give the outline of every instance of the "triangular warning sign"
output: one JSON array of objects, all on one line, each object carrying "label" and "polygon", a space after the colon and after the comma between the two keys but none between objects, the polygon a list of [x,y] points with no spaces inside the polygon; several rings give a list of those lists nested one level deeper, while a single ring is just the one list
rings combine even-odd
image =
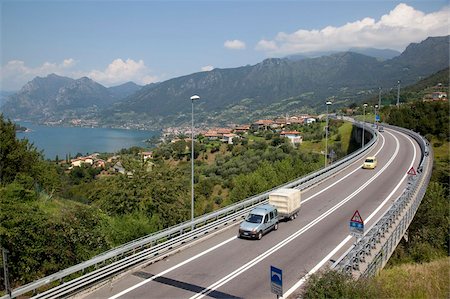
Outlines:
[{"label": "triangular warning sign", "polygon": [[412,175],[416,175],[416,172],[414,168],[415,167],[411,167],[411,168],[408,172],[407,174]]},{"label": "triangular warning sign", "polygon": [[355,222],[363,224],[363,221],[358,211],[359,210],[356,210],[352,217],[350,221],[353,222]]}]

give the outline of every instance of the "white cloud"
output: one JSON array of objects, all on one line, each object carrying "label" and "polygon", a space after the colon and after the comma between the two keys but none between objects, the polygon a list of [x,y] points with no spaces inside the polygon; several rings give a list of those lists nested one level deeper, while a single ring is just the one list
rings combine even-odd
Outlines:
[{"label": "white cloud", "polygon": [[208,66],[203,66],[201,69],[201,71],[210,71],[214,69],[215,68],[211,65],[206,65]]},{"label": "white cloud", "polygon": [[389,48],[402,51],[410,42],[419,42],[430,36],[441,36],[449,34],[449,18],[450,10],[447,6],[436,12],[427,14],[415,9],[407,4],[401,3],[388,13],[382,16],[378,21],[369,17],[349,23],[339,27],[329,26],[319,30],[307,30],[301,29],[292,33],[279,32],[273,40],[260,40],[254,49],[267,52],[270,55],[282,55],[314,51],[331,50],[345,50],[351,47],[366,47]]},{"label": "white cloud", "polygon": [[235,50],[242,50],[246,48],[246,44],[242,41],[238,40],[227,40],[226,42],[225,40],[224,46],[225,48]]},{"label": "white cloud", "polygon": [[109,86],[116,85],[130,81],[140,84],[147,84],[159,81],[158,77],[150,74],[150,70],[145,64],[143,60],[135,61],[132,59],[123,60],[119,58],[114,60],[107,66],[105,70],[97,70],[85,71],[75,70],[76,62],[73,58],[68,58],[59,63],[44,62],[41,66],[33,67],[27,66],[24,61],[18,60],[14,60],[10,61],[0,69],[0,81],[1,83],[0,90],[18,90],[29,81],[38,76],[44,77],[52,73],[77,79],[83,76],[86,76],[104,85]]},{"label": "white cloud", "polygon": [[54,73],[60,75],[68,75],[72,67],[76,65],[76,60],[69,58],[58,64],[58,63],[45,62],[41,65],[33,68],[26,65],[24,61],[18,60],[13,60],[9,61],[6,65],[2,66],[0,70],[0,74],[1,90],[19,90],[24,84],[32,79],[37,76],[46,76],[49,74]]},{"label": "white cloud", "polygon": [[123,83],[129,81],[134,81],[135,83],[144,84],[152,83],[157,81],[157,76],[149,76],[150,70],[145,64],[143,60],[135,61],[132,59],[128,59],[125,61],[119,58],[108,65],[106,69],[102,71],[97,70],[93,70],[86,74],[91,79],[107,86],[115,85]]},{"label": "white cloud", "polygon": [[65,59],[62,64],[63,66],[67,68],[70,67],[74,66],[75,64],[75,60],[71,58],[67,59]]},{"label": "white cloud", "polygon": [[[154,83],[159,81],[159,78],[156,76],[147,75],[145,76],[139,81],[135,81],[135,83],[143,84],[147,84]],[[131,81],[129,80],[125,82]]]},{"label": "white cloud", "polygon": [[256,46],[256,50],[267,51],[276,51],[277,49],[277,45],[275,41],[261,40],[260,40]]}]

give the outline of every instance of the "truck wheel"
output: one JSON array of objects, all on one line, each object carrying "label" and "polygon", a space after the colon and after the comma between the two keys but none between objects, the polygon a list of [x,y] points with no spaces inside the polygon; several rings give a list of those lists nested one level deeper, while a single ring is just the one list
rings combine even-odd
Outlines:
[{"label": "truck wheel", "polygon": [[294,214],[294,219],[298,218],[297,217],[297,213]]},{"label": "truck wheel", "polygon": [[274,230],[277,230],[278,228],[278,223],[276,223],[274,227]]},{"label": "truck wheel", "polygon": [[292,215],[288,218],[291,220],[293,220],[295,218],[294,215]]},{"label": "truck wheel", "polygon": [[261,240],[262,238],[262,231],[259,231],[257,237],[258,240]]}]

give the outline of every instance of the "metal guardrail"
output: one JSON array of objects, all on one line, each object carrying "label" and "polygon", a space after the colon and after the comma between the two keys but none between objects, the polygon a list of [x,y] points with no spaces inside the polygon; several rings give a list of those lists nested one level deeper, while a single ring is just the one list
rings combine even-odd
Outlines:
[{"label": "metal guardrail", "polygon": [[[378,132],[366,124],[365,129],[372,134],[372,138],[364,147],[318,171],[287,183],[214,212],[195,218],[193,222],[187,221],[180,224],[127,243],[98,255],[91,259],[15,289],[11,293],[12,298],[32,292],[35,298],[61,298],[96,282],[103,280],[138,264],[151,261],[162,256],[173,250],[220,228],[241,219],[255,206],[267,202],[269,194],[280,187],[305,189],[333,175],[363,156],[375,143],[378,137]],[[39,289],[45,286],[51,288],[39,294]],[[354,122],[354,126],[363,127],[361,122]],[[8,294],[0,299],[8,299]],[[78,273],[79,277],[73,279]],[[66,278],[71,279],[66,282]]]},{"label": "metal guardrail", "polygon": [[404,133],[414,138],[418,143],[422,151],[421,159],[416,176],[410,176],[406,186],[402,194],[377,222],[364,236],[359,242],[339,259],[332,267],[332,268],[346,272],[356,278],[373,276],[384,267],[412,221],[417,210],[424,196],[431,177],[433,162],[433,152],[427,140],[420,135],[412,131],[402,128],[388,125],[386,126]]}]

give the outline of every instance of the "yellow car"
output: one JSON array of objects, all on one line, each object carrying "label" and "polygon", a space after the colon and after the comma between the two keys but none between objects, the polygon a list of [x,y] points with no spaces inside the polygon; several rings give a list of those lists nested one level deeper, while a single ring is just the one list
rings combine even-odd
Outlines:
[{"label": "yellow car", "polygon": [[372,157],[367,157],[363,164],[362,168],[367,169],[374,169],[377,165],[377,160],[375,156],[370,156]]}]

